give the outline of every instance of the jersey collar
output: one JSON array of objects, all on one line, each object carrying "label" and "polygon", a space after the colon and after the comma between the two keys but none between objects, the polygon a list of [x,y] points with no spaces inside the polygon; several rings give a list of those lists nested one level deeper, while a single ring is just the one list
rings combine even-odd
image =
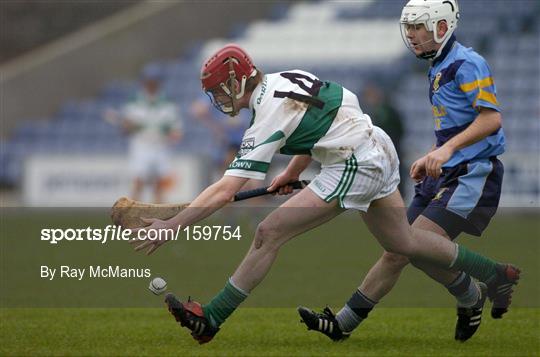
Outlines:
[{"label": "jersey collar", "polygon": [[442,51],[439,56],[436,57],[433,61],[432,66],[436,66],[436,65],[444,60],[453,47],[456,41],[456,37],[452,34],[448,41],[445,45]]},{"label": "jersey collar", "polygon": [[140,91],[137,96],[137,100],[146,104],[150,106],[155,106],[162,103],[164,100],[164,96],[162,92],[157,93],[154,97],[150,97],[145,91]]}]

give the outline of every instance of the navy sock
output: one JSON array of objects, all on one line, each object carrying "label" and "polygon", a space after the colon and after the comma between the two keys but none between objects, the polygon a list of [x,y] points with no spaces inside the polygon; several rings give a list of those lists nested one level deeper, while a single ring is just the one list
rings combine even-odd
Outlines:
[{"label": "navy sock", "polygon": [[347,302],[344,307],[340,310],[336,316],[336,318],[341,329],[345,332],[350,332],[353,330],[366,318],[377,302],[374,301],[365,296],[360,290],[356,290]]},{"label": "navy sock", "polygon": [[453,282],[446,286],[448,290],[452,295],[456,297],[459,307],[470,307],[474,305],[478,300],[480,296],[479,294],[479,290],[471,277],[463,272],[461,272],[458,276]]}]

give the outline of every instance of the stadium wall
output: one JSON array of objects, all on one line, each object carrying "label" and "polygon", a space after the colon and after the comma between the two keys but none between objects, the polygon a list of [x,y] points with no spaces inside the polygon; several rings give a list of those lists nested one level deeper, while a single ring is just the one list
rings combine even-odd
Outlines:
[{"label": "stadium wall", "polygon": [[66,37],[13,60],[0,67],[0,81],[2,101],[1,117],[2,123],[1,137],[6,137],[20,119],[43,118],[54,113],[67,98],[80,98],[95,95],[104,83],[112,79],[134,78],[144,63],[157,58],[168,58],[178,56],[197,41],[213,37],[218,33],[229,34],[231,23],[240,23],[267,15],[275,4],[271,2],[222,1],[218,2],[170,1],[158,2],[146,1],[87,27]]}]

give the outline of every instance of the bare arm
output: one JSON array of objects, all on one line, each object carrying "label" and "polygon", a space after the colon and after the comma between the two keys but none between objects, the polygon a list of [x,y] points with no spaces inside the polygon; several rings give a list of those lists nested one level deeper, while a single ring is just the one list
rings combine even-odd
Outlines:
[{"label": "bare arm", "polygon": [[288,165],[284,172],[277,176],[273,179],[269,188],[268,189],[269,193],[275,191],[279,188],[278,194],[289,194],[293,192],[292,187],[286,185],[289,183],[298,180],[301,173],[308,167],[311,162],[311,156],[307,155],[295,155],[291,160]]},{"label": "bare arm", "polygon": [[471,145],[481,140],[495,132],[502,126],[502,118],[499,112],[488,108],[481,108],[480,113],[468,128],[445,143],[442,147],[447,147],[454,152]]},{"label": "bare arm", "polygon": [[[219,181],[205,189],[187,208],[183,210],[174,217],[165,221],[157,219],[142,219],[150,225],[148,226],[133,230],[137,234],[141,231],[171,229],[175,229],[179,226],[184,227],[191,225],[209,216],[230,202],[231,202],[234,196],[249,179],[231,176],[224,176]],[[168,241],[167,238],[161,238],[157,240],[143,239],[135,239],[131,242],[135,244],[135,250],[138,251],[149,247],[147,255],[152,254],[155,250]]]},{"label": "bare arm", "polygon": [[123,112],[112,109],[107,109],[103,114],[103,119],[111,125],[120,127],[125,133],[129,134],[135,131],[139,128],[137,124],[124,114]]},{"label": "bare arm", "polygon": [[481,108],[479,114],[468,128],[448,141],[443,145],[437,149],[426,155],[425,166],[425,171],[427,175],[437,178],[440,174],[442,165],[448,161],[456,151],[469,146],[481,140],[495,132],[502,126],[502,119],[500,113],[494,110],[487,108]]},{"label": "bare arm", "polygon": [[298,179],[299,175],[308,167],[311,162],[311,156],[307,155],[297,155],[292,158],[287,167],[286,171],[292,176],[296,179]]},{"label": "bare arm", "polygon": [[200,195],[195,198],[188,207],[170,220],[172,225],[176,227],[176,226],[180,225],[184,227],[191,225],[209,216],[233,200],[234,195],[240,190],[249,179],[232,176],[223,176],[219,181],[206,188]]}]

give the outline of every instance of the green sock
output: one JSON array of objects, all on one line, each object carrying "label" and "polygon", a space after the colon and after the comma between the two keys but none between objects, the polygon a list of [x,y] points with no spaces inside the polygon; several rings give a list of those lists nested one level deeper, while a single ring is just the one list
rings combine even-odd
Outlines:
[{"label": "green sock", "polygon": [[214,327],[219,327],[234,311],[247,297],[248,295],[234,286],[229,279],[223,289],[207,304],[203,306],[203,311],[205,316]]},{"label": "green sock", "polygon": [[496,269],[497,263],[490,259],[472,251],[463,246],[458,245],[458,252],[457,257],[453,264],[450,267],[455,270],[462,271],[484,282],[488,282],[496,276]]}]

